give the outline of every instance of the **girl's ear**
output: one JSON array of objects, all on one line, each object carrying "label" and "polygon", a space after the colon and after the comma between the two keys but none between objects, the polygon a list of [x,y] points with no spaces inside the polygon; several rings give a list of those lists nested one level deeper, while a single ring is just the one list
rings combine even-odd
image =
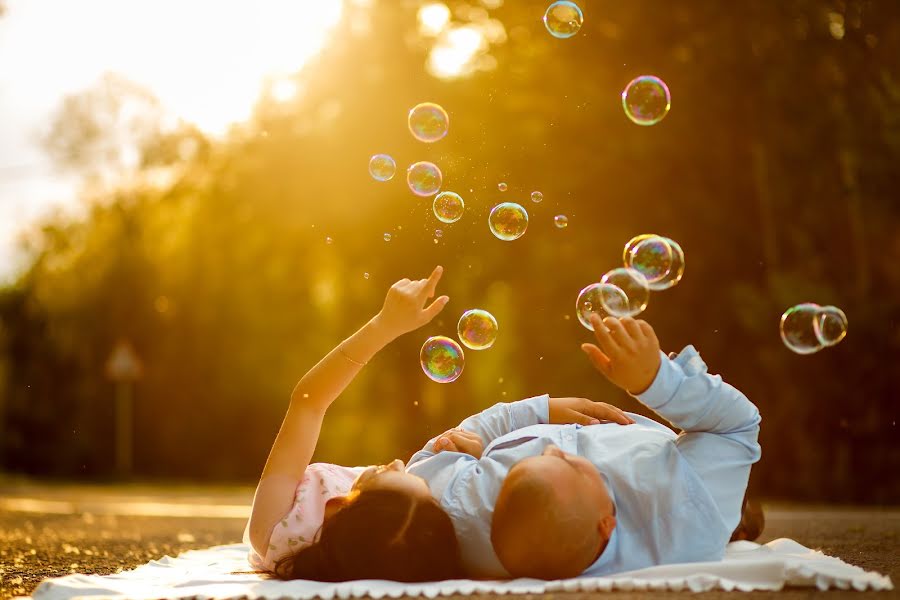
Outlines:
[{"label": "girl's ear", "polygon": [[352,497],[348,495],[336,496],[328,500],[325,505],[324,515],[324,519],[327,520],[342,509],[349,505],[352,501]]}]

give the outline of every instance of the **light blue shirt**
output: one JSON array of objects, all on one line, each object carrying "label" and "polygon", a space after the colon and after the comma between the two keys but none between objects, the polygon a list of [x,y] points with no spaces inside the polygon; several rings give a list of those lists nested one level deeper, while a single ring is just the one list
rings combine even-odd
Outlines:
[{"label": "light blue shirt", "polygon": [[408,462],[408,471],[426,479],[433,494],[454,522],[464,565],[472,577],[509,578],[493,550],[490,539],[491,520],[498,492],[509,469],[521,459],[540,454],[550,444],[591,461],[603,476],[615,503],[617,524],[603,553],[582,575],[599,576],[662,564],[720,560],[731,534],[740,521],[742,502],[752,464],[759,460],[761,452],[757,439],[761,420],[757,409],[740,391],[707,372],[706,365],[691,345],[676,356],[661,355],[661,367],[651,386],[636,398],[683,432],[679,434],[650,419],[632,414],[637,423],[625,426],[609,423],[588,426],[548,424],[549,395],[543,395],[512,403],[501,403],[463,421],[459,427],[480,434],[485,446],[481,460],[458,452],[433,453],[433,439]]}]

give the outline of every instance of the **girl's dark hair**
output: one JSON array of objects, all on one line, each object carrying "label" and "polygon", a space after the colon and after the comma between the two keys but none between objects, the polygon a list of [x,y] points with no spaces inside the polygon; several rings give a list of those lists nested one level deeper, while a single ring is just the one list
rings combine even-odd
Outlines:
[{"label": "girl's dark hair", "polygon": [[458,578],[462,576],[458,544],[452,522],[449,517],[433,498],[421,498],[390,490],[360,491],[350,502],[324,522],[315,543],[277,561],[274,575],[283,580],[300,579],[335,582],[362,579],[383,579],[407,582],[422,582]]}]

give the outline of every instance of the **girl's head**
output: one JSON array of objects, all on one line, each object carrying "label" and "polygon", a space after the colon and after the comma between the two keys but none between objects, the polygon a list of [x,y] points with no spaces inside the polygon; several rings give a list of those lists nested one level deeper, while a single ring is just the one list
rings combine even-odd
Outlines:
[{"label": "girl's head", "polygon": [[459,548],[451,520],[432,497],[425,481],[404,471],[402,462],[398,460],[391,464],[367,469],[358,477],[347,496],[333,498],[327,502],[325,520],[314,544],[279,560],[274,573],[281,579],[304,579],[324,581],[343,581],[361,579],[384,579],[409,582],[432,581],[461,577]]}]

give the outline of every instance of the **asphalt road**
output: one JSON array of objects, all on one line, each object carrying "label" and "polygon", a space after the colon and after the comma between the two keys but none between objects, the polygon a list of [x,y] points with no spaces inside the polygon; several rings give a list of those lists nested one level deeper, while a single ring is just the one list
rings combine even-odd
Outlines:
[{"label": "asphalt road", "polygon": [[[240,541],[252,491],[248,488],[146,488],[51,486],[0,486],[0,600],[29,594],[42,579],[77,572],[107,574],[133,568],[147,561],[193,549]],[[890,575],[897,586],[900,582],[900,510],[767,505],[767,526],[761,542],[786,536],[862,567]],[[740,594],[741,600],[776,597],[807,598],[827,595],[829,600],[844,596],[890,598],[900,598],[900,590],[889,592],[822,592],[799,589],[776,593],[706,593],[703,600],[715,600]],[[609,594],[570,593],[546,595],[547,600],[564,594],[571,599]],[[648,594],[614,593],[616,600],[644,597]],[[687,593],[652,593],[653,598],[685,597]]]}]

